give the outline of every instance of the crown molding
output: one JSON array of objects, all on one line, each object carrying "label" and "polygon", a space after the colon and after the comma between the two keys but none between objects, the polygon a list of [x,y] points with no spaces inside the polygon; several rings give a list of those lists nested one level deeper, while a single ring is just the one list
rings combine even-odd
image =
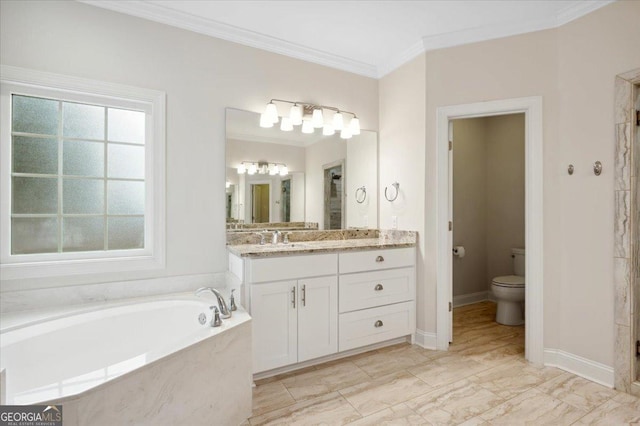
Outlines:
[{"label": "crown molding", "polygon": [[148,3],[140,0],[120,1],[98,0],[76,0],[82,3],[142,18],[214,37],[271,52],[368,77],[377,78],[378,74],[376,66],[300,45],[283,40],[212,20],[196,16],[153,3]]},{"label": "crown molding", "polygon": [[77,0],[78,2],[142,18],[240,44],[368,77],[378,79],[388,74],[423,53],[428,51],[478,42],[559,27],[616,1],[617,0],[589,0],[572,3],[552,17],[535,21],[524,21],[513,23],[494,24],[465,30],[424,37],[400,53],[379,64],[369,64],[258,33],[172,9],[161,5],[140,0],[119,1],[101,0]]},{"label": "crown molding", "polygon": [[386,62],[378,65],[379,74],[378,79],[398,68],[410,60],[425,52],[433,50],[457,46],[506,37],[559,27],[616,1],[617,0],[596,0],[594,1],[584,1],[569,5],[553,17],[532,21],[508,22],[473,28],[471,29],[423,37],[421,42],[416,43],[399,55]]},{"label": "crown molding", "polygon": [[559,12],[556,16],[556,26],[561,26],[592,12],[598,9],[615,2],[617,0],[591,0],[589,1],[583,1],[570,4]]},{"label": "crown molding", "polygon": [[377,77],[381,78],[415,58],[426,51],[424,43],[424,40],[419,40],[401,53],[378,65],[378,73]]}]

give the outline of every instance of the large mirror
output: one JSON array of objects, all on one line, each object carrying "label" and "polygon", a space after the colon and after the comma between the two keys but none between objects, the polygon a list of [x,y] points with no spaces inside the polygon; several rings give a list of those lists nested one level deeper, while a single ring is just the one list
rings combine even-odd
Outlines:
[{"label": "large mirror", "polygon": [[299,126],[288,132],[282,131],[277,125],[271,128],[264,128],[259,126],[260,114],[231,108],[226,109],[226,216],[229,229],[242,228],[248,224],[270,224],[264,227],[277,227],[277,224],[306,223],[317,224],[318,229],[373,228],[378,227],[378,156],[377,133],[365,130],[349,139],[341,139],[339,135],[323,136],[321,128],[310,134],[303,134]]}]

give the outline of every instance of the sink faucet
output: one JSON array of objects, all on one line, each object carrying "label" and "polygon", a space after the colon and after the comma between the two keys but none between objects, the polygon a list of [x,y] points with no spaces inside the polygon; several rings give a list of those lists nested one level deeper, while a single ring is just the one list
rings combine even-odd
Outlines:
[{"label": "sink faucet", "polygon": [[260,241],[259,243],[260,245],[264,245],[265,243],[265,237],[263,233],[258,232],[254,233],[260,237]]},{"label": "sink faucet", "polygon": [[230,318],[232,314],[231,314],[223,297],[219,291],[211,287],[202,287],[195,291],[196,296],[204,292],[211,292],[216,297],[220,313],[222,318],[225,319]]},{"label": "sink faucet", "polygon": [[279,240],[280,232],[276,230],[276,231],[273,232],[272,239],[272,244],[278,244]]}]

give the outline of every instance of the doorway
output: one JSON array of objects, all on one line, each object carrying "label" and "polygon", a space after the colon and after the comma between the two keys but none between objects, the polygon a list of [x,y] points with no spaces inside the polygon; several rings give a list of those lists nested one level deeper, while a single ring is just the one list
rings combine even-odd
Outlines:
[{"label": "doorway", "polygon": [[486,353],[496,350],[506,351],[515,356],[524,356],[524,323],[525,279],[524,275],[525,243],[525,118],[523,113],[452,120],[452,186],[451,190],[453,229],[452,293],[453,308],[451,350],[468,350],[472,345],[475,351]]},{"label": "doorway", "polygon": [[252,220],[252,223],[266,223],[270,222],[270,185],[267,183],[257,183],[251,185]]},{"label": "doorway", "polygon": [[344,203],[344,160],[339,162],[330,164],[323,166],[324,172],[324,230],[340,229],[344,229],[344,212],[345,208]]},{"label": "doorway", "polygon": [[291,178],[281,181],[281,222],[291,222]]},{"label": "doorway", "polygon": [[530,97],[452,106],[438,108],[437,113],[437,221],[438,231],[437,235],[436,306],[436,349],[447,350],[451,339],[453,318],[452,268],[453,234],[452,161],[450,142],[454,143],[452,132],[452,120],[464,118],[483,117],[519,113],[525,114],[525,244],[527,248],[525,271],[526,280],[525,295],[525,358],[530,362],[537,365],[543,365],[543,313],[542,309],[543,271],[543,225],[542,190],[543,175],[542,160],[542,97]]}]

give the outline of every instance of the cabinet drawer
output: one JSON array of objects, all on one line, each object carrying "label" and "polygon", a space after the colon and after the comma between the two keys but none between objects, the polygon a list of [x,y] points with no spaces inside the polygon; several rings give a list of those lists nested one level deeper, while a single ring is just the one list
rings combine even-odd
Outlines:
[{"label": "cabinet drawer", "polygon": [[362,272],[393,268],[415,266],[415,248],[410,247],[408,248],[389,249],[377,250],[369,250],[365,251],[339,254],[339,273],[345,273]]},{"label": "cabinet drawer", "polygon": [[339,352],[411,334],[415,331],[415,314],[414,302],[405,302],[381,307],[340,314],[339,319]]},{"label": "cabinet drawer", "polygon": [[256,259],[250,259],[248,263],[247,280],[252,283],[304,278],[308,277],[332,275],[337,274],[337,254],[333,253],[329,254],[318,254],[302,256],[291,256]]},{"label": "cabinet drawer", "polygon": [[340,275],[339,298],[339,305],[340,313],[408,301],[414,299],[414,267],[404,268],[344,275]]}]

